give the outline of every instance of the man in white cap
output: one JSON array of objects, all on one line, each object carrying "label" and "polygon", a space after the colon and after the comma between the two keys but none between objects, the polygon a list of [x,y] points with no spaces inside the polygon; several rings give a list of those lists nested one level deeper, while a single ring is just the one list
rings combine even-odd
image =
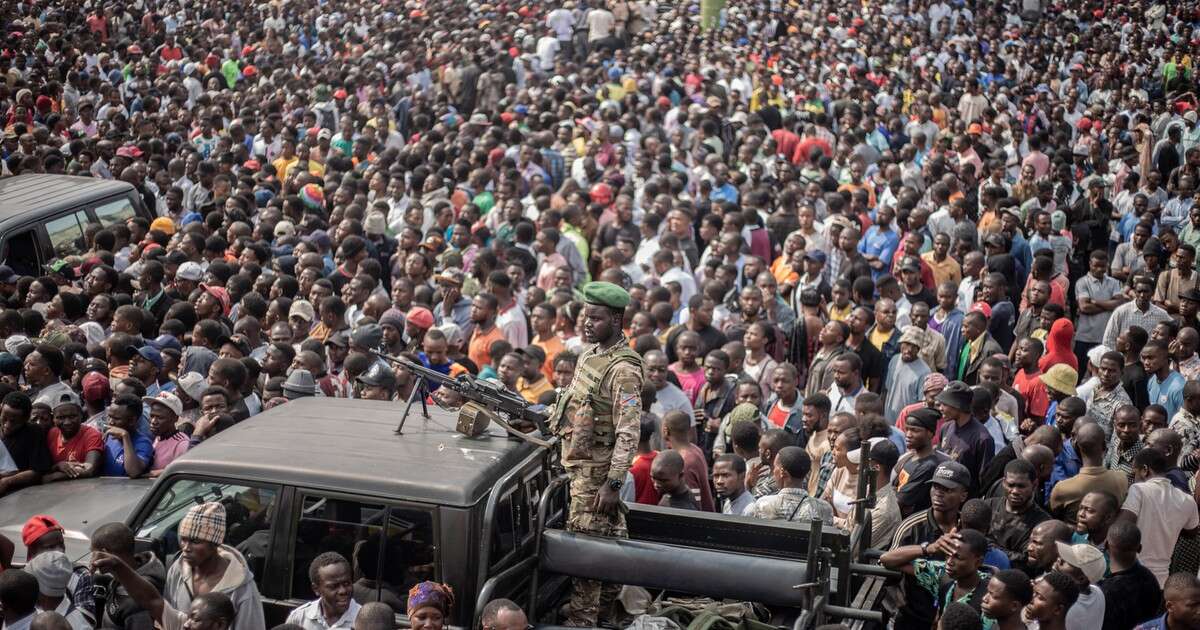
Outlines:
[{"label": "man in white cap", "polygon": [[72,564],[63,551],[49,551],[37,555],[26,564],[25,570],[36,578],[39,586],[39,593],[37,607],[38,611],[52,611],[64,616],[73,630],[90,630],[92,624],[81,609],[77,608],[65,592],[73,574]]},{"label": "man in white cap", "polygon": [[189,437],[177,428],[177,422],[183,411],[182,401],[174,393],[161,391],[155,396],[147,396],[142,399],[149,407],[150,427],[153,438],[153,455],[149,476],[157,477],[165,467],[189,449]]},{"label": "man in white cap", "polygon": [[100,432],[94,428],[83,424],[84,416],[82,403],[77,395],[71,390],[57,395],[54,400],[46,401],[51,408],[54,419],[54,426],[47,431],[47,444],[55,466],[52,471],[43,476],[42,483],[71,479],[93,477],[98,474],[100,462],[103,456],[103,438]]},{"label": "man in white cap", "polygon": [[1105,577],[1106,563],[1103,553],[1095,546],[1088,544],[1069,544],[1058,540],[1056,544],[1059,556],[1052,569],[1063,573],[1074,580],[1079,590],[1079,597],[1066,613],[1066,624],[1068,628],[1103,628],[1106,602],[1103,593],[1096,583]]}]

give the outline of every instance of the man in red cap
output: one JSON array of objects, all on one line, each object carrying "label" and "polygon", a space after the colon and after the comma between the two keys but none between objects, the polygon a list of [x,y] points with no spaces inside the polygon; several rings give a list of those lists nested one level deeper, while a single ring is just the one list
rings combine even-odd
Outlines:
[{"label": "man in red cap", "polygon": [[[21,528],[21,540],[26,549],[26,563],[42,553],[54,551],[65,552],[64,527],[51,515],[34,515]],[[91,574],[86,567],[79,566],[74,568],[66,589],[66,594],[77,608],[81,609],[89,620],[95,617],[94,589]],[[0,541],[0,560],[3,560],[3,543],[8,541]],[[7,561],[0,564],[7,565]]]},{"label": "man in red cap", "polygon": [[429,309],[419,306],[415,306],[405,315],[405,334],[408,338],[407,343],[408,351],[417,352],[423,348],[423,341],[426,333],[434,324],[433,314]]}]

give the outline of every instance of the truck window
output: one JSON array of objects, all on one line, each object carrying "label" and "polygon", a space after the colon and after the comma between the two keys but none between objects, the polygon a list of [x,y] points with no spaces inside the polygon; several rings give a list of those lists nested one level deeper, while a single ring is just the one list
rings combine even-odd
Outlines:
[{"label": "truck window", "polygon": [[104,228],[116,224],[123,223],[128,219],[135,216],[136,211],[132,202],[126,196],[118,199],[98,205],[94,210],[96,218]]},{"label": "truck window", "polygon": [[28,229],[9,236],[5,243],[2,260],[18,274],[36,276],[42,274],[38,262],[40,258],[35,234],[33,229]]},{"label": "truck window", "polygon": [[379,601],[389,604],[399,614],[404,614],[407,591],[418,582],[437,578],[432,512],[416,508],[390,506],[362,501],[306,494],[301,501],[301,511],[294,544],[290,597],[300,600],[312,600],[312,587],[308,572],[310,563],[321,553],[334,550],[352,562],[357,579],[354,585],[354,599],[360,603]]},{"label": "truck window", "polygon": [[84,237],[84,227],[88,221],[88,217],[84,211],[78,211],[50,220],[46,222],[45,227],[50,240],[55,257],[61,258],[81,254],[86,248]]},{"label": "truck window", "polygon": [[177,479],[159,497],[153,509],[136,531],[137,538],[150,542],[151,548],[166,564],[173,562],[179,552],[178,525],[191,507],[200,503],[214,501],[222,503],[226,511],[226,530],[225,543],[239,550],[247,560],[261,589],[270,540],[270,532],[278,495],[278,488],[239,485],[194,479]]}]

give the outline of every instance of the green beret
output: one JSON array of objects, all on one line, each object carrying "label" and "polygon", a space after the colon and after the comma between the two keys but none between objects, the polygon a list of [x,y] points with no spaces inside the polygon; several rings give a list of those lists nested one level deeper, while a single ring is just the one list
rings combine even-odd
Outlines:
[{"label": "green beret", "polygon": [[610,282],[594,281],[584,286],[582,292],[585,303],[610,307],[616,309],[623,309],[630,303],[631,299],[629,293],[619,286]]}]

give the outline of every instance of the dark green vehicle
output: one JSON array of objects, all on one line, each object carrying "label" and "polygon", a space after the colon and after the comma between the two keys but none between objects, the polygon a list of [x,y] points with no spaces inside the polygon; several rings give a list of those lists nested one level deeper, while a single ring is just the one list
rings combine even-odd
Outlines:
[{"label": "dark green vehicle", "polygon": [[152,209],[147,209],[135,188],[128,182],[63,175],[28,174],[0,179],[0,260],[22,275],[41,275],[44,265],[55,259],[80,254],[86,250],[85,230],[88,223],[104,227],[123,222],[134,216],[141,216],[151,220],[155,218]]},{"label": "dark green vehicle", "polygon": [[429,420],[414,409],[400,436],[394,432],[404,408],[400,403],[307,397],[257,415],[191,450],[172,463],[127,518],[142,550],[152,550],[169,565],[178,556],[177,524],[192,505],[209,500],[226,505],[227,543],[239,549],[249,561],[265,605],[268,627],[281,622],[292,609],[313,597],[306,568],[323,551],[337,551],[353,561],[357,600],[391,602],[402,624],[407,590],[422,579],[450,583],[457,597],[450,624],[477,628],[482,605],[498,596],[516,600],[539,622],[553,622],[571,576],[605,579],[662,591],[766,603],[776,624],[805,629],[830,613],[873,617],[876,613],[849,610],[856,596],[862,609],[874,605],[860,598],[866,583],[860,574],[874,569],[854,564],[856,538],[832,528],[681,511],[653,506],[629,506],[630,541],[576,535],[562,530],[566,477],[556,473],[556,450],[509,437],[496,426],[474,438],[456,432],[456,414],[431,407]]}]

